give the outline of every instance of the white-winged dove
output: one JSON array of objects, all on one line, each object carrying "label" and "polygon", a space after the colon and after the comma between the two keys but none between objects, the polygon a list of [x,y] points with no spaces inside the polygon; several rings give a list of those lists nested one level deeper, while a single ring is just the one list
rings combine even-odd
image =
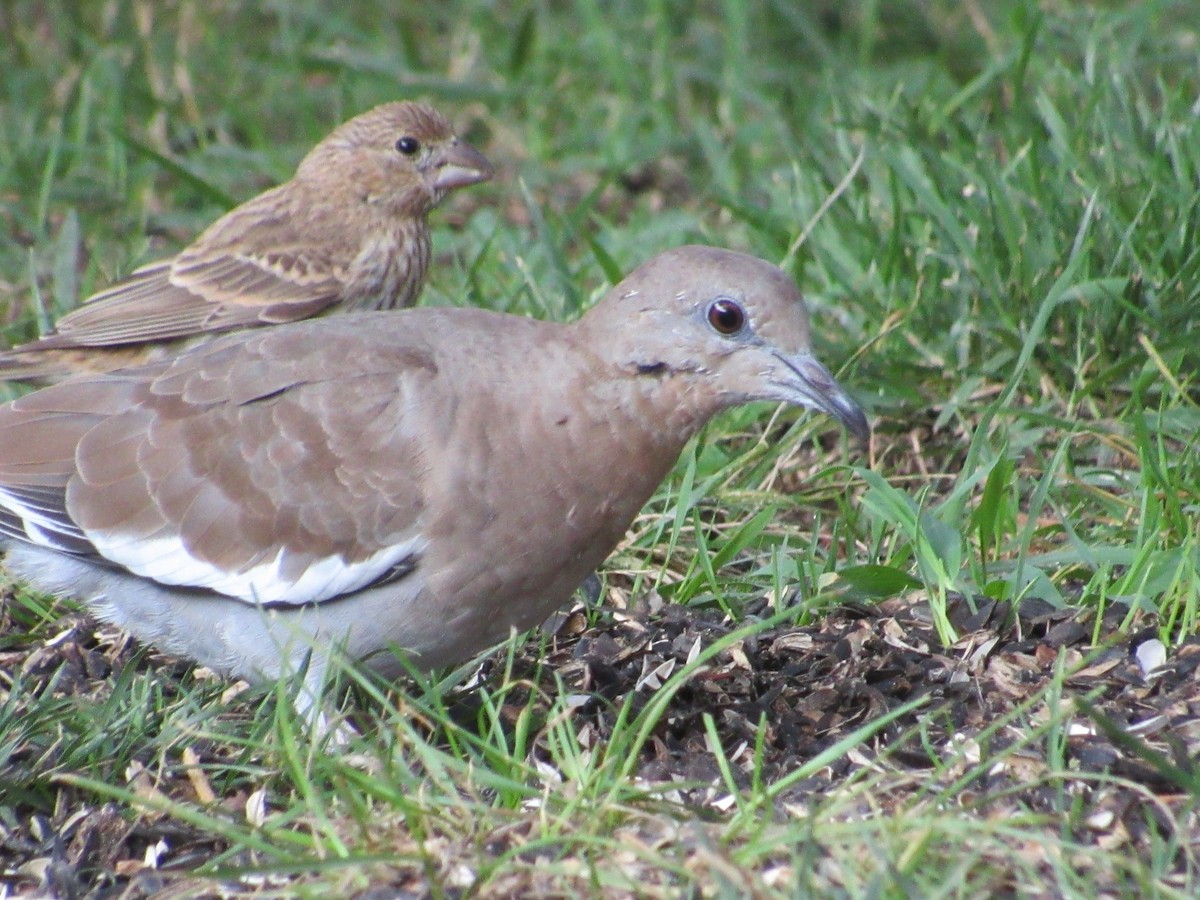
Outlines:
[{"label": "white-winged dove", "polygon": [[782,401],[829,412],[861,438],[870,434],[866,417],[810,351],[809,315],[791,279],[769,263],[722,249],[692,246],[665,252],[641,266],[574,324],[558,324],[475,309],[427,309],[353,314],[228,335],[145,367],[66,380],[0,407],[0,524],[10,572],[40,589],[82,599],[94,613],[161,648],[233,675],[273,678],[307,662],[309,684],[321,678],[325,649],[334,643],[388,675],[398,672],[397,652],[423,668],[454,663],[544,620],[604,561],[696,431],[724,408],[758,400]]},{"label": "white-winged dove", "polygon": [[51,381],[73,373],[107,371],[177,352],[182,341],[226,331],[294,321],[334,311],[385,309],[412,305],[420,293],[431,254],[427,215],[449,191],[491,178],[492,166],[481,154],[456,136],[449,122],[434,109],[420,103],[396,102],[378,106],[342,124],[310,151],[291,180],[253,198],[220,218],[177,256],[142,267],[123,280],[98,293],[59,320],[50,334],[0,354],[0,379]]}]

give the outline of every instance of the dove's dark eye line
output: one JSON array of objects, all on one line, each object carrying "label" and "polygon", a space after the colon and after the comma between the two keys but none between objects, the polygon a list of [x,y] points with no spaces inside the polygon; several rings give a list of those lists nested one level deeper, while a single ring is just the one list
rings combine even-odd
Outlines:
[{"label": "dove's dark eye line", "polygon": [[420,143],[417,139],[410,136],[403,136],[397,140],[395,146],[397,151],[404,155],[409,156],[416,154],[420,149]]},{"label": "dove's dark eye line", "polygon": [[730,298],[725,297],[715,300],[707,309],[707,320],[711,327],[719,333],[726,336],[731,336],[738,333],[746,327],[746,312],[740,304]]}]

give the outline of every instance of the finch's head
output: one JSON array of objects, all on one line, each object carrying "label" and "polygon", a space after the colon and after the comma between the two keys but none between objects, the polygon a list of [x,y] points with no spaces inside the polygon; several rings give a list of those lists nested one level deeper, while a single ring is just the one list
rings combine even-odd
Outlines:
[{"label": "finch's head", "polygon": [[494,168],[481,153],[458,137],[447,119],[429,105],[411,102],[395,102],[380,105],[342,124],[314,148],[299,165],[296,180],[315,180],[337,192],[338,185],[364,203],[379,205],[390,214],[423,215],[439,203],[448,191],[490,179]]}]

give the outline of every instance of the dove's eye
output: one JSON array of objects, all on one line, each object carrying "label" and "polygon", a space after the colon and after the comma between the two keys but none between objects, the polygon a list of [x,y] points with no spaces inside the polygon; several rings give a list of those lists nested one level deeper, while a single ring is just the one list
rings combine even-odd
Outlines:
[{"label": "dove's eye", "polygon": [[397,151],[402,154],[407,156],[411,156],[417,153],[420,149],[420,143],[417,139],[410,136],[404,136],[397,140],[395,146]]},{"label": "dove's eye", "polygon": [[729,336],[738,333],[746,326],[746,314],[741,305],[729,298],[719,298],[709,306],[707,313],[707,319],[710,325],[720,334]]}]

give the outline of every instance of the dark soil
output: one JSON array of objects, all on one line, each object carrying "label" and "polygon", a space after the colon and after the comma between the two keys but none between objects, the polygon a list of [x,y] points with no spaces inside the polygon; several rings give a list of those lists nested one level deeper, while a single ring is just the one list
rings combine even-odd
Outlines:
[{"label": "dark soil", "polygon": [[[958,597],[949,611],[960,638],[951,648],[939,647],[925,602],[897,601],[835,608],[811,625],[778,627],[738,640],[680,681],[671,681],[699,652],[738,628],[720,610],[646,603],[641,609],[604,609],[590,618],[582,608],[556,617],[540,655],[531,640],[516,661],[515,674],[533,687],[511,693],[513,715],[530,706],[545,709],[560,681],[577,699],[575,729],[595,746],[607,741],[619,707],[631,697],[635,713],[667,686],[675,692],[632,771],[644,782],[673,785],[667,795],[691,817],[710,820],[728,813],[732,798],[707,741],[705,719],[711,717],[734,778],[746,786],[757,762],[767,784],[793,778],[776,799],[778,809],[814,807],[866,772],[877,778],[870,797],[875,812],[901,808],[916,797],[945,797],[983,817],[1030,811],[1055,816],[1074,841],[1122,854],[1172,853],[1180,879],[1195,879],[1200,842],[1200,636],[1164,651],[1152,630],[1122,631],[1124,607],[1097,623],[1092,612],[1051,608],[1039,602],[970,604]],[[9,745],[0,759],[0,896],[155,896],[171,884],[169,873],[191,870],[223,849],[221,838],[165,816],[141,815],[67,787],[52,803],[45,790],[30,790],[33,766],[53,758],[53,747]],[[69,614],[53,640],[25,641],[0,614],[0,709],[19,717],[22,699],[10,693],[12,674],[55,681],[55,692],[105,697],[105,684],[128,666],[162,665],[163,658],[134,652],[130,644],[78,614]],[[847,751],[838,752],[799,779],[793,775],[853,732],[916,700],[923,701]],[[147,867],[147,850],[162,841],[171,849],[160,872]],[[465,690],[455,701],[470,722],[472,693]],[[179,787],[194,804],[196,785],[180,778]],[[401,893],[417,888],[422,873],[416,872]],[[138,773],[125,772],[128,785],[137,790]]]}]

